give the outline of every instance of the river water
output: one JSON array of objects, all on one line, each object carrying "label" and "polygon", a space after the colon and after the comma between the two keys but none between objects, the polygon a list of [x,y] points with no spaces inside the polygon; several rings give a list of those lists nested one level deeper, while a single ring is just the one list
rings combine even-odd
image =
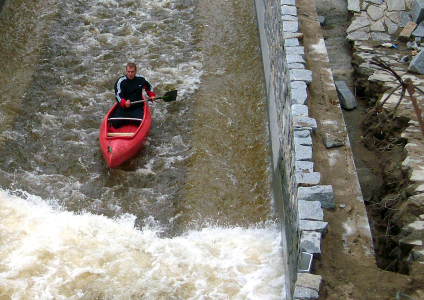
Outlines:
[{"label": "river water", "polygon": [[[0,137],[0,299],[282,299],[284,279],[280,235],[276,224],[270,187],[270,167],[262,69],[253,1],[203,0],[86,0],[7,0],[0,14],[0,117],[2,122]],[[167,103],[159,100],[152,104],[152,129],[147,145],[135,157],[118,169],[110,170],[101,156],[98,140],[99,126],[103,117],[114,102],[113,85],[129,61],[136,62],[140,73],[153,84],[157,96],[173,89],[178,89],[178,101]]]}]

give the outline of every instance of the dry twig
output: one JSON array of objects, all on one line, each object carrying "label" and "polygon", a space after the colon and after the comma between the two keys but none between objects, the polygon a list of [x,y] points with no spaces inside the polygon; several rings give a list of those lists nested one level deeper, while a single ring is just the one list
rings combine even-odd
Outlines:
[{"label": "dry twig", "polygon": [[419,87],[415,87],[411,79],[407,78],[404,80],[385,62],[380,59],[381,58],[374,57],[370,63],[389,73],[396,78],[399,83],[397,87],[380,103],[377,102],[376,107],[377,112],[381,113],[383,109],[383,106],[392,94],[401,87],[402,89],[400,94],[400,98],[393,111],[393,112],[389,114],[393,116],[404,97],[406,92],[407,91],[411,99],[421,130],[424,136],[424,122],[422,114],[422,111],[419,106],[416,97],[413,96],[416,90],[424,94],[424,93]]}]

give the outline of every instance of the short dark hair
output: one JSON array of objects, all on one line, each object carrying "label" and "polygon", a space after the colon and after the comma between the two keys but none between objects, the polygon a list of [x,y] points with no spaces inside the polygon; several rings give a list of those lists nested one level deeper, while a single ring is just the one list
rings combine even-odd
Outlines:
[{"label": "short dark hair", "polygon": [[133,67],[136,71],[137,69],[136,64],[134,63],[128,63],[126,67],[126,70],[128,68],[132,69]]}]

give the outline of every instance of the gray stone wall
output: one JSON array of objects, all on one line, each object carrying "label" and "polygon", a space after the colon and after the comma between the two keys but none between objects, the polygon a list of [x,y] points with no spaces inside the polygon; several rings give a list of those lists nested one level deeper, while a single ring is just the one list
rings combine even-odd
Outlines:
[{"label": "gray stone wall", "polygon": [[281,5],[280,0],[255,0],[259,28],[265,80],[267,95],[270,139],[271,147],[273,182],[273,187],[276,210],[281,223],[282,241],[284,248],[286,288],[285,299],[292,299],[297,273],[297,264],[299,249],[298,213],[296,200],[297,190],[295,167],[294,140],[292,121],[289,71],[286,60],[286,54],[282,45],[284,44]]},{"label": "gray stone wall", "polygon": [[[323,220],[323,208],[334,208],[334,199],[332,186],[320,186],[321,174],[314,171],[311,133],[318,128],[316,120],[308,117],[307,96],[307,85],[312,82],[312,72],[306,68],[304,47],[299,44],[300,33],[295,0],[255,0],[262,54],[267,97],[269,128],[272,160],[273,188],[276,212],[280,221],[285,265],[285,275],[286,283],[283,299],[318,299],[319,285],[322,276],[302,273],[309,273],[312,259],[315,255],[319,256],[321,252],[320,247],[321,236],[327,225]],[[302,281],[297,282],[300,277]]]}]

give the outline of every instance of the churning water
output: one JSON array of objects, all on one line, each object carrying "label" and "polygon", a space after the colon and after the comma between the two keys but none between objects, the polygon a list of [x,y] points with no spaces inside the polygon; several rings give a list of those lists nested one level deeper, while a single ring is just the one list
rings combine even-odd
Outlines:
[{"label": "churning water", "polygon": [[[7,0],[0,16],[0,189],[0,299],[281,299],[284,279],[279,233],[274,218],[270,187],[264,94],[253,1],[242,2],[222,0],[86,0]],[[176,88],[179,95],[177,101],[169,103],[158,101],[152,104],[152,131],[146,147],[135,157],[119,169],[109,170],[101,155],[98,142],[99,125],[103,117],[114,102],[113,85],[129,61],[136,62],[140,73],[153,84],[157,96]]]}]

